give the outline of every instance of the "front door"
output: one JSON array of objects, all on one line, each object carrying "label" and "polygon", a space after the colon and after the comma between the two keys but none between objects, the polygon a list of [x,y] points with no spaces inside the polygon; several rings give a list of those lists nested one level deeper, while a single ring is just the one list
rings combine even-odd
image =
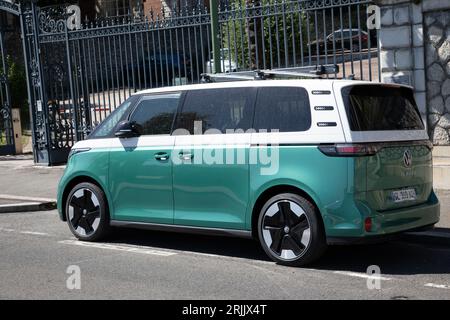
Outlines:
[{"label": "front door", "polygon": [[110,155],[109,187],[111,194],[114,210],[113,219],[115,220],[172,224],[173,220],[172,166],[170,157],[174,146],[174,137],[169,134],[180,99],[181,93],[166,93],[164,94],[142,96],[138,102],[136,107],[130,116],[130,121],[135,121],[140,128],[142,133],[140,137],[125,139],[115,139]]}]

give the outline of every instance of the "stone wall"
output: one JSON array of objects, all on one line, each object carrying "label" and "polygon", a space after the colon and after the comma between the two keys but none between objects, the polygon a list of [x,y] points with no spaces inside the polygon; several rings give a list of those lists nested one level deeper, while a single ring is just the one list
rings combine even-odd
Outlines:
[{"label": "stone wall", "polygon": [[450,145],[450,0],[374,0],[381,8],[381,26],[380,35],[381,61],[382,81],[406,84],[414,87],[416,100],[434,145]]},{"label": "stone wall", "polygon": [[427,88],[427,102],[429,110],[428,121],[431,135],[435,144],[440,145],[445,145],[450,144],[450,10],[434,11],[424,14],[424,35],[426,50],[425,52]]}]

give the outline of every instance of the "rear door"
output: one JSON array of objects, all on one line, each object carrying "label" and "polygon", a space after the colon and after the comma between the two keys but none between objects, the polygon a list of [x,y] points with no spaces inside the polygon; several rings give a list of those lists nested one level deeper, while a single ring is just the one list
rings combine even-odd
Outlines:
[{"label": "rear door", "polygon": [[395,209],[420,204],[426,202],[430,195],[432,188],[432,159],[431,146],[420,113],[414,100],[412,88],[394,85],[364,84],[344,86],[335,85],[335,92],[341,101],[341,118],[344,114],[343,121],[347,142],[365,144],[376,151],[373,155],[356,159],[356,169],[355,177],[366,177],[360,190],[364,192],[364,197],[372,209],[380,211]]},{"label": "rear door", "polygon": [[173,191],[175,208],[174,219],[175,224],[193,226],[219,228],[241,229],[245,227],[246,212],[249,198],[249,164],[250,133],[244,133],[252,126],[253,111],[256,88],[229,88],[192,90],[187,93],[181,112],[177,116],[174,134],[176,138],[173,156]]}]

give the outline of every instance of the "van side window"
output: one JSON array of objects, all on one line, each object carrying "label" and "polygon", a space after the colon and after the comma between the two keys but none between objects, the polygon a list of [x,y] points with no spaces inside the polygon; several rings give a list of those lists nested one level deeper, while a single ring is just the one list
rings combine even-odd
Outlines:
[{"label": "van side window", "polygon": [[311,114],[309,100],[307,91],[303,88],[295,87],[261,87],[258,92],[255,114],[254,124],[255,130],[260,130],[265,129],[269,131],[278,129],[281,132],[292,132],[305,131],[309,129],[311,125]]},{"label": "van side window", "polygon": [[130,121],[134,121],[141,126],[142,135],[147,135],[170,134],[170,132],[174,116],[176,112],[180,98],[181,93],[170,93],[168,94],[163,94],[144,96],[138,104],[135,110],[131,116]]},{"label": "van side window", "polygon": [[[193,90],[188,92],[181,112],[177,116],[175,128],[188,130],[190,134],[194,134],[194,122],[201,122],[202,133],[209,129],[216,129],[225,134],[229,130],[234,130],[239,129],[246,130],[250,128],[252,124],[254,98],[256,91],[254,88],[221,88],[217,89]],[[199,123],[196,123],[196,134],[199,129]],[[177,131],[176,134],[182,134]]]}]

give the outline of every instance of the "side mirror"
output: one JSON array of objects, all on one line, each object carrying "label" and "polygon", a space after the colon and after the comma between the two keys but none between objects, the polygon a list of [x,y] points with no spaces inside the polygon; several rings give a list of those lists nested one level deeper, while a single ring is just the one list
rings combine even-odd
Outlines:
[{"label": "side mirror", "polygon": [[132,122],[125,120],[123,121],[122,121],[118,124],[117,129],[115,133],[115,137],[122,138],[128,138],[140,136],[141,134],[140,126],[133,121]]}]

